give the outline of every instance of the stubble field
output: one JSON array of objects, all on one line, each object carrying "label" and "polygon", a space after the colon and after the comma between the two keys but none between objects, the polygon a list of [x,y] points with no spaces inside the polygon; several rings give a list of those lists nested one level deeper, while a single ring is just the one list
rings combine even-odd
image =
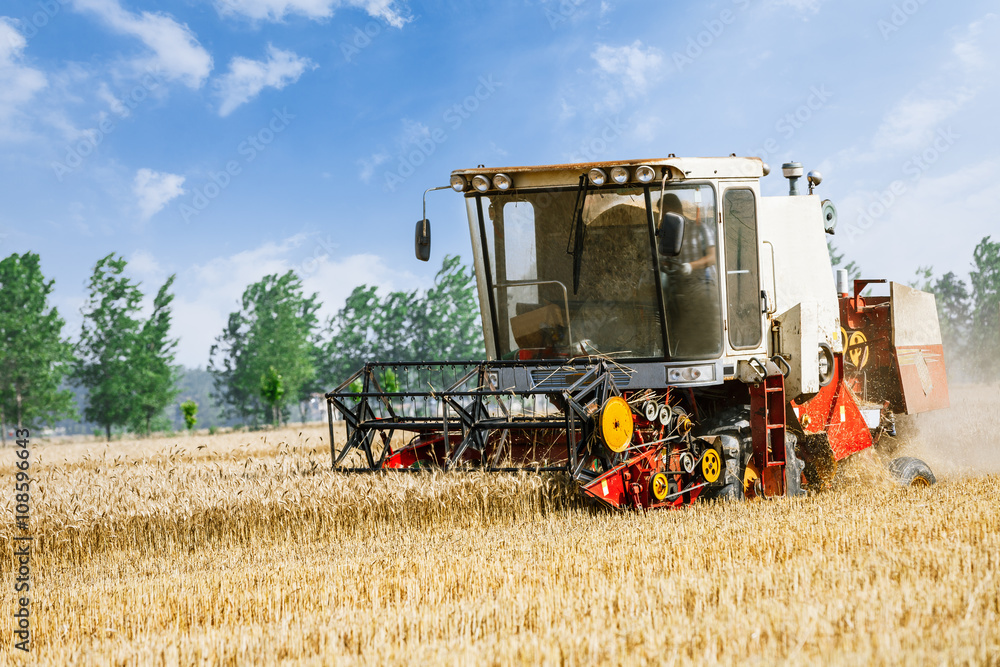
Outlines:
[{"label": "stubble field", "polygon": [[33,451],[32,653],[26,656],[13,648],[13,452],[0,451],[1,499],[0,664],[311,664],[710,663],[1000,664],[1000,443],[994,423],[1000,413],[1000,387],[957,387],[949,410],[920,416],[901,430],[903,453],[927,459],[941,483],[926,489],[897,489],[886,476],[874,454],[848,462],[834,490],[798,499],[701,505],[680,511],[614,514],[592,510],[559,478],[532,476],[441,475],[345,476],[329,472],[329,443],[325,425],[256,434],[199,435],[131,442],[36,445]]}]

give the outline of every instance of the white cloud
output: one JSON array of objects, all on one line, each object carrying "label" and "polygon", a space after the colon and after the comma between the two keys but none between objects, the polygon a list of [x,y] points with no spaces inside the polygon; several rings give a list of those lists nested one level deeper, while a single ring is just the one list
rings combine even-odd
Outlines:
[{"label": "white cloud", "polygon": [[597,62],[600,69],[612,75],[621,77],[625,83],[630,85],[640,94],[645,92],[649,82],[662,65],[663,59],[661,52],[653,47],[644,48],[641,41],[637,40],[631,46],[613,47],[600,44],[590,56]]},{"label": "white cloud", "polygon": [[167,203],[185,192],[182,186],[185,180],[183,176],[173,174],[156,172],[142,167],[136,174],[133,186],[133,192],[137,198],[143,221],[149,219],[163,208]]},{"label": "white cloud", "polygon": [[279,21],[291,14],[301,15],[313,20],[325,19],[331,17],[335,10],[345,6],[361,9],[371,16],[382,20],[393,27],[400,28],[411,19],[404,3],[394,0],[216,0],[216,6],[221,14],[239,14],[255,20]]},{"label": "white cloud", "polygon": [[46,87],[47,79],[41,71],[34,69],[23,64],[23,53],[27,43],[25,39],[7,19],[0,17],[0,91],[4,91],[0,98],[0,137],[11,136],[9,120],[21,107],[32,99],[37,92]]},{"label": "white cloud", "polygon": [[312,63],[308,58],[301,58],[292,52],[278,49],[268,44],[268,61],[256,61],[241,57],[233,58],[230,63],[229,70],[217,83],[221,100],[219,115],[225,117],[238,107],[256,96],[267,86],[280,90],[289,84],[297,81],[302,74]]},{"label": "white cloud", "polygon": [[644,47],[641,41],[636,40],[632,45],[613,47],[600,43],[591,55],[598,65],[598,72],[605,83],[605,91],[602,102],[603,106],[612,110],[620,109],[626,100],[644,96],[648,91],[650,84],[659,78],[663,70],[663,53],[654,47]]},{"label": "white cloud", "polygon": [[803,13],[818,13],[822,5],[825,0],[771,0],[769,7],[773,9],[776,8],[788,7],[796,11]]},{"label": "white cloud", "polygon": [[942,67],[915,89],[906,95],[884,116],[872,142],[876,153],[880,155],[915,150],[924,147],[941,125],[975,99],[983,87],[983,78],[990,60],[982,54],[981,43],[998,38],[996,17],[991,14],[984,19],[974,22],[954,37],[952,52],[953,58],[943,63]]},{"label": "white cloud", "polygon": [[[933,266],[936,276],[951,271],[966,279],[975,245],[985,236],[996,233],[995,210],[1000,193],[1000,159],[986,159],[954,171],[937,174],[932,168],[921,179],[904,179],[905,193],[893,199],[880,217],[870,218],[867,230],[860,226],[862,213],[881,197],[888,202],[884,191],[857,191],[837,202],[841,218],[833,241],[873,277],[888,276],[898,280],[909,280],[916,266]],[[917,243],[909,242],[902,251],[906,239],[919,239]],[[886,248],[900,248],[899,252],[886,252]]]},{"label": "white cloud", "polygon": [[138,38],[155,54],[145,65],[150,69],[161,71],[167,79],[180,81],[192,89],[200,88],[213,68],[212,57],[200,44],[196,36],[186,24],[182,25],[166,14],[147,12],[136,14],[123,9],[119,0],[73,0],[75,9],[96,13],[109,27],[118,32]]},{"label": "white cloud", "polygon": [[159,262],[151,252],[144,250],[137,250],[128,258],[128,266],[129,272],[136,276],[141,282],[163,282],[166,276],[164,270]]},{"label": "white cloud", "polygon": [[363,182],[368,183],[374,174],[375,168],[389,160],[391,156],[387,151],[379,151],[374,153],[368,158],[362,158],[357,162],[361,167],[360,178]]}]

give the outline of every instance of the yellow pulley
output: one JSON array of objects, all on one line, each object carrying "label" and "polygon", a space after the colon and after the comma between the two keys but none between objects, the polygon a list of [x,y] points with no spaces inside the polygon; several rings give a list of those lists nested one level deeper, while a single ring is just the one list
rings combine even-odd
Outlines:
[{"label": "yellow pulley", "polygon": [[619,453],[625,450],[632,438],[634,425],[631,408],[625,399],[619,396],[612,396],[605,403],[601,410],[599,419],[600,433],[605,444],[612,452]]},{"label": "yellow pulley", "polygon": [[669,490],[669,481],[666,474],[662,472],[657,472],[651,479],[649,485],[651,495],[656,502],[661,502],[667,497]]},{"label": "yellow pulley", "polygon": [[714,448],[707,449],[702,459],[702,472],[705,479],[708,483],[714,483],[719,479],[722,469],[722,464],[721,459],[718,453]]}]

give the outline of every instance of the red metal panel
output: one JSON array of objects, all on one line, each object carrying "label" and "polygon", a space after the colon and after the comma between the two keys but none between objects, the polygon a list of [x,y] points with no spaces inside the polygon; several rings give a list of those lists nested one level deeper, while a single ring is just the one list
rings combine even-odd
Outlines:
[{"label": "red metal panel", "polygon": [[844,381],[844,364],[843,355],[835,355],[834,374],[831,382],[811,399],[800,404],[792,402],[792,406],[798,409],[798,419],[806,434],[826,432],[836,461],[873,445],[870,432],[851,391]]},{"label": "red metal panel", "polygon": [[630,504],[623,476],[624,466],[613,469],[602,475],[587,485],[582,487],[584,492],[602,502],[617,509]]},{"label": "red metal panel", "polygon": [[899,346],[895,349],[896,360],[906,413],[910,414],[948,407],[950,403],[948,391],[943,349],[943,345]]}]

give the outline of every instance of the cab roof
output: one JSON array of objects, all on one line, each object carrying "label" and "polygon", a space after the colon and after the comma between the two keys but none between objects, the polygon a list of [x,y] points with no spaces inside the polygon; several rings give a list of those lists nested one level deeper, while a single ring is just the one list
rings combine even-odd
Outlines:
[{"label": "cab roof", "polygon": [[655,180],[659,181],[669,172],[673,179],[692,180],[724,178],[735,179],[758,179],[763,176],[763,161],[756,157],[694,157],[680,158],[671,156],[666,158],[591,162],[582,163],[488,168],[481,166],[476,168],[455,170],[451,174],[464,176],[469,182],[475,175],[483,175],[491,178],[500,172],[513,178],[513,188],[576,185],[581,175],[586,174],[593,168],[600,168],[609,174],[612,168],[620,166],[629,169],[629,184],[637,184],[635,168],[644,165],[651,166],[656,174]]}]

